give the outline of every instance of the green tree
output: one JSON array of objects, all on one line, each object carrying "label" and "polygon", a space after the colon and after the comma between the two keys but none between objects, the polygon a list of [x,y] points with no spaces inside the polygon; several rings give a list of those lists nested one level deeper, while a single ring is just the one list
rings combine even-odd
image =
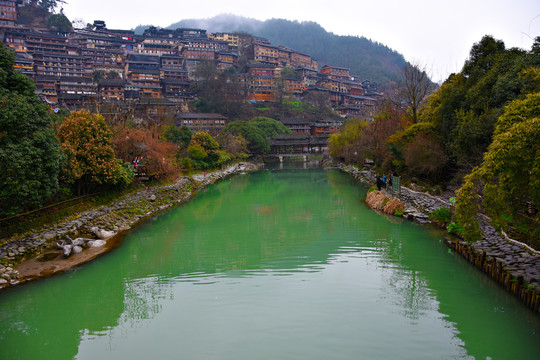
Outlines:
[{"label": "green tree", "polygon": [[482,162],[483,155],[492,141],[497,118],[505,111],[504,107],[513,100],[523,98],[527,93],[539,91],[540,83],[537,79],[537,70],[540,66],[540,56],[535,52],[537,41],[530,52],[517,49],[505,49],[504,43],[489,36],[485,36],[471,48],[469,57],[460,73],[451,75],[428,100],[426,106],[422,108],[419,114],[419,121],[433,124],[435,138],[442,146],[449,159],[446,175],[447,179],[451,175],[463,176]]},{"label": "green tree", "polygon": [[409,145],[415,143],[418,138],[426,136],[433,140],[434,136],[434,124],[427,122],[420,122],[403,128],[387,138],[387,143],[393,156],[392,164],[392,168],[402,173],[407,173],[407,169],[405,161],[405,153],[409,150]]},{"label": "green tree", "polygon": [[292,134],[291,130],[284,125],[280,122],[274,119],[266,117],[255,117],[248,122],[253,125],[260,130],[261,135],[266,138],[272,138],[280,134]]},{"label": "green tree", "polygon": [[259,128],[252,123],[244,121],[234,121],[227,124],[225,128],[221,131],[225,134],[241,135],[247,142],[248,150],[252,153],[261,154],[266,153],[270,151],[270,147],[268,142]]},{"label": "green tree", "polygon": [[68,33],[73,31],[73,27],[72,24],[67,17],[63,14],[54,14],[49,17],[49,18],[47,22],[47,27],[49,30],[56,31],[64,33]]},{"label": "green tree", "polygon": [[194,166],[201,169],[214,168],[227,163],[231,160],[230,156],[225,150],[220,150],[219,145],[212,137],[210,134],[203,132],[197,132],[192,138],[187,150],[189,158]]},{"label": "green tree", "polygon": [[207,159],[208,155],[208,154],[204,148],[199,144],[195,142],[188,147],[188,154],[191,159],[196,161],[198,162],[202,162]]},{"label": "green tree", "polygon": [[189,144],[193,135],[193,133],[187,126],[183,125],[180,128],[176,126],[172,126],[168,127],[166,131],[163,134],[163,138],[168,142],[178,145],[182,148],[186,148]]},{"label": "green tree", "polygon": [[0,194],[0,215],[6,215],[15,214],[33,208],[41,206],[59,189],[59,172],[63,157],[51,126],[48,108],[34,93],[35,87],[29,78],[14,70],[15,55],[0,42]]},{"label": "green tree", "polygon": [[211,135],[205,132],[198,132],[192,137],[191,141],[192,143],[196,143],[202,146],[206,151],[217,150],[219,149],[219,144],[213,139]]},{"label": "green tree", "polygon": [[129,184],[133,179],[133,175],[115,156],[112,132],[106,124],[104,119],[101,115],[82,110],[71,114],[61,125],[57,135],[61,143],[61,147],[67,158],[67,163],[63,170],[66,181],[76,183],[77,194],[87,193],[102,185],[122,185]]},{"label": "green tree", "polygon": [[504,114],[497,121],[494,138],[485,155],[482,163],[467,176],[463,185],[458,192],[458,203],[456,209],[457,218],[465,230],[465,235],[468,240],[477,240],[480,236],[479,227],[475,219],[478,213],[485,212],[490,216],[495,227],[506,231],[513,230],[521,234],[523,238],[536,248],[540,247],[540,225],[538,216],[530,217],[525,214],[537,212],[540,205],[540,142],[540,93],[530,94],[526,99],[513,101],[506,109]]},{"label": "green tree", "polygon": [[474,44],[470,51],[469,58],[465,63],[462,72],[464,76],[474,83],[476,82],[491,69],[495,62],[497,55],[503,53],[505,50],[505,45],[503,41],[494,39],[492,36],[487,35],[482,38],[480,42]]}]

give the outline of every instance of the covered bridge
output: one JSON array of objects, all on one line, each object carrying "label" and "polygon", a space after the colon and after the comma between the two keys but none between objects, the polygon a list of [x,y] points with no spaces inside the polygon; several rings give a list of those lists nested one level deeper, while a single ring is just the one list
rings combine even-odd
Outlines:
[{"label": "covered bridge", "polygon": [[317,137],[306,134],[281,134],[269,140],[270,147],[273,154],[318,153],[323,153],[327,148],[327,138],[323,137]]}]

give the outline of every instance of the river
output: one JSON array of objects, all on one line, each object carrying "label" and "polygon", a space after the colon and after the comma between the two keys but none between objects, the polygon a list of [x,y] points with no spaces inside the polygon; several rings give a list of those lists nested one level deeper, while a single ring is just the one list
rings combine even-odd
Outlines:
[{"label": "river", "polygon": [[233,177],[201,191],[189,202],[141,224],[127,235],[122,246],[97,260],[61,275],[23,285],[0,293],[0,359],[274,359],[540,359],[540,318],[444,245],[442,232],[396,218],[375,213],[362,202],[366,189],[337,170],[291,170],[263,171]]}]

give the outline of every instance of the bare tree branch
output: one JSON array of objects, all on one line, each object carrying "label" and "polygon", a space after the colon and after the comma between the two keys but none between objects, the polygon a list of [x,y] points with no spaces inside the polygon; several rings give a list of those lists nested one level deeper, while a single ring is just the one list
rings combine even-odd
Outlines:
[{"label": "bare tree branch", "polygon": [[418,123],[418,111],[426,98],[434,90],[434,85],[429,77],[425,67],[414,63],[408,64],[403,67],[399,75],[397,93],[401,101],[411,108],[413,116],[414,123]]}]

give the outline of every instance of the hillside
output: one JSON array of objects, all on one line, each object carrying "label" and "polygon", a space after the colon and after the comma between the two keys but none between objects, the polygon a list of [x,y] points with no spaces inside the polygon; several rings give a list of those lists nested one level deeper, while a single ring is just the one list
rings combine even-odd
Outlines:
[{"label": "hillside", "polygon": [[[352,74],[362,79],[367,79],[384,85],[396,79],[398,71],[405,63],[404,57],[400,54],[384,45],[363,37],[341,36],[328,32],[318,24],[314,22],[300,22],[281,19],[274,19],[263,21],[232,15],[219,15],[209,19],[192,19],[182,20],[169,26],[170,30],[182,27],[205,29],[210,32],[246,32],[258,36],[267,38],[273,45],[281,45],[292,48],[298,51],[309,55],[319,61],[319,66],[331,65],[349,68]],[[141,33],[145,27],[139,26],[134,31]]]}]

